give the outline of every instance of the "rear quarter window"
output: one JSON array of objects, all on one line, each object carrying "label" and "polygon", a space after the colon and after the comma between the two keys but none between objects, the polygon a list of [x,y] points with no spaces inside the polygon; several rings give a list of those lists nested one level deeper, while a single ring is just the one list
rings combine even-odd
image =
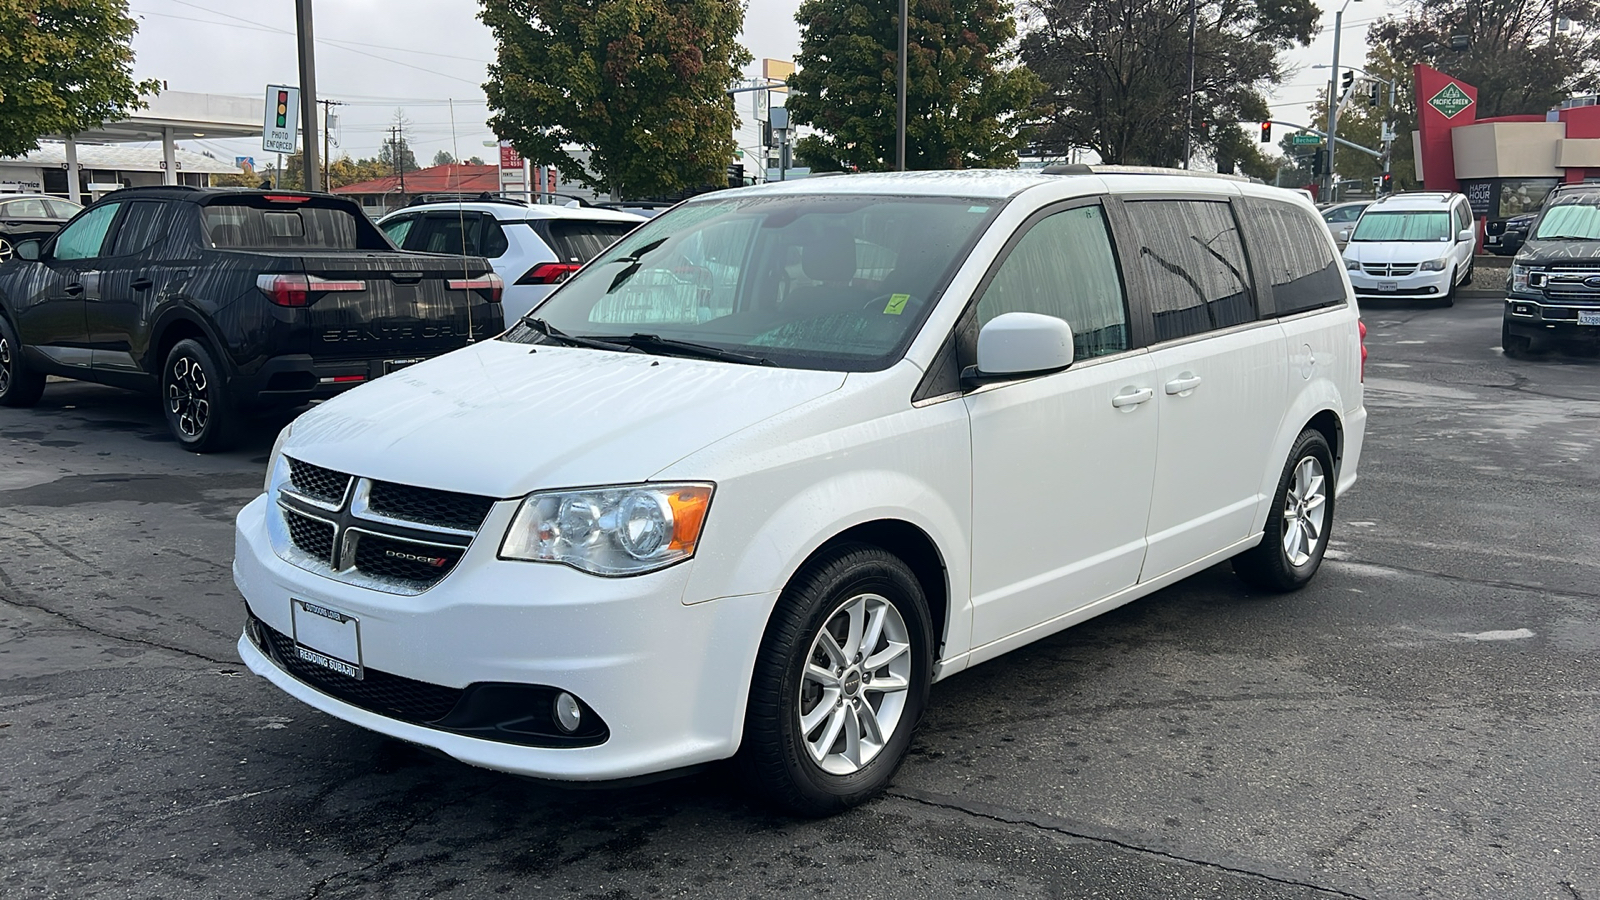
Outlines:
[{"label": "rear quarter window", "polygon": [[1329,246],[1326,229],[1319,226],[1310,214],[1291,204],[1248,197],[1244,202],[1246,235],[1262,281],[1270,287],[1270,299],[1263,297],[1263,315],[1287,315],[1317,308],[1342,304],[1346,299],[1339,271],[1340,261]]}]

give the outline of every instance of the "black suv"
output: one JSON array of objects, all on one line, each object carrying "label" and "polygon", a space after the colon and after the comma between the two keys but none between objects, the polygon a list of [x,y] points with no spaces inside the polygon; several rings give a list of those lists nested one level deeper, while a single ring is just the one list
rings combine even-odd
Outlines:
[{"label": "black suv", "polygon": [[1506,355],[1514,357],[1529,353],[1537,342],[1547,339],[1578,339],[1600,347],[1600,184],[1563,185],[1551,194],[1530,228],[1527,239],[1513,261],[1502,327],[1502,346]]},{"label": "black suv", "polygon": [[291,408],[502,331],[501,281],[481,257],[400,252],[351,200],[320,194],[164,187],[124,189],[87,208],[50,239],[18,242],[15,260],[0,266],[0,405],[28,406],[38,401],[49,374],[160,393],[169,428],[182,446],[197,453],[223,449],[231,443],[242,413]]}]

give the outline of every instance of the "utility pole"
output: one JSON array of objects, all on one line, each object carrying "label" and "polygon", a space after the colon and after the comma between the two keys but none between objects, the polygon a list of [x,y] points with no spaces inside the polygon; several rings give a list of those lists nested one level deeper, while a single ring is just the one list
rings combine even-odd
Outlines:
[{"label": "utility pole", "polygon": [[296,0],[296,7],[301,100],[303,166],[304,185],[307,190],[316,191],[321,189],[320,179],[321,169],[318,160],[316,108],[318,104],[315,83],[314,44],[311,0]]},{"label": "utility pole", "polygon": [[403,128],[397,124],[389,129],[391,137],[390,142],[390,148],[392,163],[399,180],[399,189],[403,199],[405,193],[403,149]]},{"label": "utility pole", "polygon": [[323,107],[323,145],[322,162],[323,184],[331,190],[330,167],[331,156],[330,145],[332,115],[331,110],[332,106],[344,105],[341,101],[326,99],[317,100]]},{"label": "utility pole", "polygon": [[899,9],[899,40],[897,90],[896,170],[904,172],[906,168],[906,128],[907,82],[908,18],[908,0],[900,0]]}]

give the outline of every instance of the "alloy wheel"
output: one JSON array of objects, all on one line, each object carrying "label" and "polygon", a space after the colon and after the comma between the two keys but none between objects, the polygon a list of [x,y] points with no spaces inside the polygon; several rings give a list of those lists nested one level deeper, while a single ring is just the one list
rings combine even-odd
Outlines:
[{"label": "alloy wheel", "polygon": [[12,257],[14,252],[12,244],[6,238],[0,238],[0,262],[9,261]]},{"label": "alloy wheel", "polygon": [[12,351],[8,340],[4,335],[0,335],[0,396],[5,395],[9,390],[12,379]]},{"label": "alloy wheel", "polygon": [[1297,567],[1305,565],[1311,558],[1324,529],[1326,513],[1327,487],[1322,463],[1315,456],[1307,456],[1296,466],[1293,479],[1285,495],[1283,515],[1284,525],[1282,540],[1283,549],[1291,565]]},{"label": "alloy wheel", "polygon": [[188,438],[196,438],[204,433],[210,417],[209,384],[207,376],[199,361],[189,356],[180,356],[173,361],[167,391],[168,412],[175,417],[179,431]]},{"label": "alloy wheel", "polygon": [[831,775],[847,775],[860,770],[878,756],[893,735],[905,712],[912,671],[911,634],[899,610],[887,599],[879,594],[863,593],[843,601],[826,617],[807,654],[796,710],[805,749],[812,762]]}]

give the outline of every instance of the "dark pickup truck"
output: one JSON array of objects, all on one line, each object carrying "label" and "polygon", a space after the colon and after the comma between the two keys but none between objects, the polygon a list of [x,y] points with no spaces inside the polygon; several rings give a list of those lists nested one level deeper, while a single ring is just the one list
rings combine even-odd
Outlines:
[{"label": "dark pickup truck", "polygon": [[84,210],[49,240],[19,242],[14,260],[0,267],[0,404],[25,407],[38,401],[49,374],[159,393],[170,429],[182,447],[198,453],[224,449],[232,442],[242,415],[296,407],[501,331],[501,281],[483,258],[400,252],[352,201],[324,194],[165,187],[123,189]]}]

